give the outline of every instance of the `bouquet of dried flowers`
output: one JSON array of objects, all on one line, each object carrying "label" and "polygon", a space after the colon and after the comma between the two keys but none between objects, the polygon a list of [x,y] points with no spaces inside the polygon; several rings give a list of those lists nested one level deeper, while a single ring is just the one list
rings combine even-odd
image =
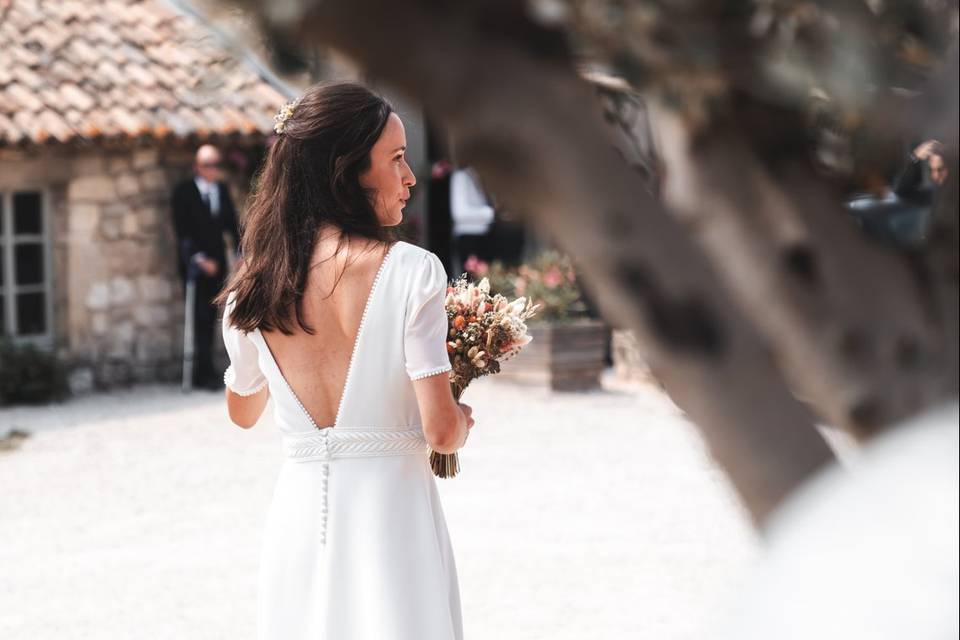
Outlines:
[{"label": "bouquet of dried flowers", "polygon": [[[465,273],[448,286],[445,304],[448,320],[447,350],[452,366],[450,377],[451,389],[457,402],[472,379],[500,372],[500,363],[516,355],[532,339],[527,333],[526,321],[536,313],[538,306],[523,297],[511,301],[501,294],[491,294],[489,281],[485,277],[478,282],[469,282]],[[430,460],[434,474],[442,478],[453,477],[460,471],[457,453],[445,454],[431,451]]]}]

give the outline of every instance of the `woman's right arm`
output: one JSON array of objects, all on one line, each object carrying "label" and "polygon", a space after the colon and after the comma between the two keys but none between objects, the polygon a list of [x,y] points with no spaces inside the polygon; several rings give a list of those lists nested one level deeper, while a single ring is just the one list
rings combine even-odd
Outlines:
[{"label": "woman's right arm", "polygon": [[406,371],[413,385],[419,409],[424,435],[433,450],[439,453],[452,453],[464,445],[469,428],[473,426],[472,409],[467,405],[457,403],[450,387],[449,373],[452,367],[447,351],[448,321],[445,305],[447,278],[443,265],[434,253],[425,252],[418,272],[412,275],[410,292],[405,313],[404,351]]},{"label": "woman's right arm", "polygon": [[245,429],[249,429],[257,424],[266,406],[269,396],[269,388],[265,386],[252,394],[244,395],[238,394],[228,387],[225,390],[225,395],[229,418],[235,425]]},{"label": "woman's right arm", "polygon": [[431,448],[436,452],[446,454],[455,452],[464,445],[469,429],[473,426],[472,409],[469,405],[456,402],[451,391],[448,374],[444,373],[414,380],[413,385],[419,408],[425,437]]}]

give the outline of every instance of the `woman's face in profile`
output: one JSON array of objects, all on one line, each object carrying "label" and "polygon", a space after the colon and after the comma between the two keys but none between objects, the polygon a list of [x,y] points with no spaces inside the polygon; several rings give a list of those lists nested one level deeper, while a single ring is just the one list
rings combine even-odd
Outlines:
[{"label": "woman's face in profile", "polygon": [[410,196],[410,189],[416,182],[414,175],[405,159],[406,141],[404,128],[400,119],[395,113],[391,113],[382,133],[370,151],[371,167],[359,177],[362,186],[376,190],[375,201],[375,209],[381,225],[390,226],[399,224],[402,220],[402,210]]}]

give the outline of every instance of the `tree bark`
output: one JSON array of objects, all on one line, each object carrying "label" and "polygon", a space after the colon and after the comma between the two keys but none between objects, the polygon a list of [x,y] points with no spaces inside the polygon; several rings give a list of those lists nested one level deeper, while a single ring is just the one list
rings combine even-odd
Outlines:
[{"label": "tree bark", "polygon": [[[793,386],[816,407],[825,419],[863,438],[956,394],[957,327],[944,322],[943,308],[918,288],[915,267],[910,254],[887,247],[860,231],[839,204],[843,194],[833,193],[826,182],[816,179],[803,159],[778,160],[772,151],[762,157],[737,125],[715,122],[712,132],[699,137],[695,145],[671,116],[664,115],[656,121],[670,130],[664,150],[671,177],[665,195],[673,209],[687,224],[738,301],[775,350]],[[756,128],[758,116],[749,119]]]}]

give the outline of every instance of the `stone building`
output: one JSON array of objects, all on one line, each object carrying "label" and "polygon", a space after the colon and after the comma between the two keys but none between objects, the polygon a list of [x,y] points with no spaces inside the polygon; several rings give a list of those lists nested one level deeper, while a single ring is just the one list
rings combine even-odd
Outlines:
[{"label": "stone building", "polygon": [[183,298],[169,209],[169,193],[175,181],[190,175],[193,152],[200,142],[216,142],[236,167],[232,174],[235,203],[242,205],[251,172],[272,129],[272,116],[286,99],[282,86],[251,59],[232,53],[207,26],[177,12],[162,0],[0,0],[0,336],[52,349],[69,365],[74,390],[136,381],[177,380],[180,374],[183,334]]}]

